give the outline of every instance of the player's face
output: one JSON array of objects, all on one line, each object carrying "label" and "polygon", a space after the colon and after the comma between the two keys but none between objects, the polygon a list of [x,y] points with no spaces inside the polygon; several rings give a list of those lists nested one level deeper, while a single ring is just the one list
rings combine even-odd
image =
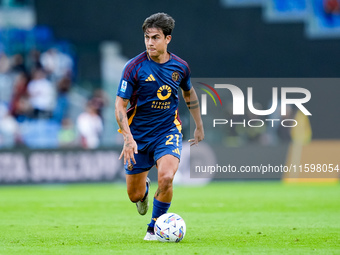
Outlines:
[{"label": "player's face", "polygon": [[169,35],[165,37],[163,31],[157,28],[151,28],[147,29],[144,35],[146,49],[150,57],[154,59],[158,59],[163,55],[167,53],[167,46],[171,40],[171,36]]}]

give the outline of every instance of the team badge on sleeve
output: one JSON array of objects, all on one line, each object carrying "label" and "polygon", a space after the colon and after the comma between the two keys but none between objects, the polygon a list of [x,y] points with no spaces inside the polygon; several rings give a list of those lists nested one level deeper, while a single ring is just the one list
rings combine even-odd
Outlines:
[{"label": "team badge on sleeve", "polygon": [[127,81],[123,80],[121,86],[120,91],[124,93],[125,93],[127,86]]}]

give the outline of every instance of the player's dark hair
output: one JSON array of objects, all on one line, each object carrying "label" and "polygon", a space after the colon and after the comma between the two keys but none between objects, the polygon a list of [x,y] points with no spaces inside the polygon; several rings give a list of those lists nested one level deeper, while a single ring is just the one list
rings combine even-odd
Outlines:
[{"label": "player's dark hair", "polygon": [[145,19],[145,20],[142,27],[144,34],[148,28],[157,28],[162,30],[166,38],[167,35],[171,35],[172,31],[173,30],[175,25],[175,21],[172,17],[165,13],[156,13]]}]

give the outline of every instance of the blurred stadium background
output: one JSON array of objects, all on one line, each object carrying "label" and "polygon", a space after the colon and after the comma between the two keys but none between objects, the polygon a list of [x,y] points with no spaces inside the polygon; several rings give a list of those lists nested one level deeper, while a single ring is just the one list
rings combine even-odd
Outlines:
[{"label": "blurred stadium background", "polygon": [[[182,57],[190,64],[193,78],[210,77],[254,78],[258,77],[281,78],[338,78],[340,63],[340,0],[260,0],[170,1],[127,1],[104,0],[90,1],[72,0],[64,1],[42,0],[1,0],[0,5],[0,183],[80,182],[124,180],[122,164],[118,159],[122,143],[114,116],[114,100],[123,67],[127,60],[145,49],[141,27],[145,18],[154,12],[165,11],[175,18],[176,24],[169,50]],[[319,141],[304,150],[306,163],[312,158],[318,163],[339,163],[339,97],[340,87],[325,94],[332,117],[326,127],[321,119],[311,118],[312,140]],[[268,152],[273,151],[272,144],[263,143],[267,131],[261,129],[255,134],[232,134],[237,139],[243,138],[241,143],[229,140],[224,146],[241,149],[237,154],[245,153],[259,157],[247,151]],[[278,165],[289,160],[288,149],[292,139],[291,134],[278,131],[274,133]],[[181,103],[180,108],[185,140],[189,138],[189,113]],[[191,184],[209,181],[190,178],[185,169],[179,173],[178,182]],[[206,125],[207,145],[214,143],[213,131]],[[318,100],[313,98],[312,107],[320,109]],[[324,149],[329,158],[317,158]],[[184,145],[184,155],[188,155],[188,145]],[[187,163],[184,156],[181,164],[184,169]],[[281,179],[283,175],[277,175],[274,179]]]}]

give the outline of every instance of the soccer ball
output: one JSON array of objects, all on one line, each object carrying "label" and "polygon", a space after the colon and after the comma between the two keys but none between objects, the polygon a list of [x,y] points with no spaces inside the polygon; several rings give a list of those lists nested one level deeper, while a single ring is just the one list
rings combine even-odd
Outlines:
[{"label": "soccer ball", "polygon": [[155,224],[154,229],[157,240],[161,241],[162,242],[179,242],[184,238],[186,231],[186,225],[183,219],[178,215],[174,213],[167,213],[162,215],[161,215],[157,220]]}]

